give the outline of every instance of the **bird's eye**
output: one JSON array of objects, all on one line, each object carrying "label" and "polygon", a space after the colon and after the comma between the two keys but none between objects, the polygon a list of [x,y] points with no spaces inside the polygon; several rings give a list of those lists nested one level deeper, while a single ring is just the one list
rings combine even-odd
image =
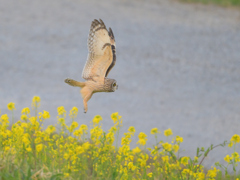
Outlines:
[{"label": "bird's eye", "polygon": [[116,85],[116,83],[114,83],[113,86],[114,88]]}]

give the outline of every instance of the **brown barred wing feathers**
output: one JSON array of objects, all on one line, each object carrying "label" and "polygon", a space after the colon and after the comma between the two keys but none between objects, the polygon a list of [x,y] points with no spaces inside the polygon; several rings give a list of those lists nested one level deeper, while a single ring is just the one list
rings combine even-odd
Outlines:
[{"label": "brown barred wing feathers", "polygon": [[115,43],[114,37],[112,31],[113,30],[108,31],[104,23],[101,19],[99,21],[95,19],[96,20],[92,21],[88,38],[88,48],[89,52],[87,61],[85,65],[82,73],[82,77],[85,79],[90,79],[97,76],[98,77],[106,77],[108,69],[112,66],[113,60],[113,56],[114,56],[112,48],[113,42]]}]

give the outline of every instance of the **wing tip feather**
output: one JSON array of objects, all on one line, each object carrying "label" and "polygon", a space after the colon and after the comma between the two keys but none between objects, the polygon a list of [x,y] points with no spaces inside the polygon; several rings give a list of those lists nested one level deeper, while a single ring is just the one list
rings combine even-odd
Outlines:
[{"label": "wing tip feather", "polygon": [[[90,30],[94,30],[95,28],[95,30],[99,28],[100,29],[106,29],[106,27],[103,21],[101,20],[103,19],[96,20],[98,19],[94,19],[91,24],[91,26]],[[99,24],[101,26],[97,28],[96,28]]]},{"label": "wing tip feather", "polygon": [[109,26],[109,32],[108,30],[110,38],[114,40],[115,42],[115,38],[112,30]]}]

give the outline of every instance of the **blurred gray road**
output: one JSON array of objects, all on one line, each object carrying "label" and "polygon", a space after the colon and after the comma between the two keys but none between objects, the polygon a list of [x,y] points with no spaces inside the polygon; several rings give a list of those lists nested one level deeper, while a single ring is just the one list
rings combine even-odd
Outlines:
[{"label": "blurred gray road", "polygon": [[[118,111],[123,117],[124,126],[121,131],[126,132],[129,126],[135,126],[137,131],[132,143],[134,147],[139,132],[147,133],[150,145],[154,144],[154,139],[150,134],[151,128],[158,127],[161,132],[160,136],[164,141],[163,129],[172,128],[174,135],[184,136],[184,142],[181,149],[186,149],[181,154],[194,156],[197,147],[208,146],[212,143],[217,144],[230,139],[233,134],[240,134],[240,12],[236,10],[219,8],[219,7],[188,4],[181,4],[177,2],[164,0],[146,2],[141,0],[125,1],[69,0],[0,0],[0,108],[2,113],[9,113],[6,106],[10,102],[15,102],[16,110],[16,117],[20,117],[21,109],[31,105],[31,101],[34,94],[40,96],[42,101],[40,110],[46,110],[50,112],[51,118],[46,124],[56,124],[57,106],[64,106],[69,111],[74,105],[79,108],[78,122],[88,124],[95,115],[100,114],[103,118],[103,126],[105,130],[109,129],[113,124],[110,118],[111,113]],[[83,104],[78,88],[71,87],[62,82],[68,77],[81,80],[81,73],[87,57],[87,38],[91,22],[95,18],[102,18],[106,25],[111,27],[115,35],[117,48],[117,63],[108,76],[118,81],[119,87],[115,93],[96,93],[88,103],[89,109],[87,114],[83,114]],[[205,165],[210,166],[216,161],[223,161],[222,157],[233,151],[227,147],[217,149],[210,153]]]}]

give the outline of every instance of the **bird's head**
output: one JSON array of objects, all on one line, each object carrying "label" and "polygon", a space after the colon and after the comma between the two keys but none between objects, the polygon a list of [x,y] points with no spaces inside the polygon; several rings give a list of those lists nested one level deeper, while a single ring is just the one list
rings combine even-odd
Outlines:
[{"label": "bird's head", "polygon": [[117,90],[118,88],[117,81],[113,79],[105,78],[105,88],[107,92],[113,92]]},{"label": "bird's head", "polygon": [[112,90],[113,92],[117,90],[118,88],[117,82],[114,80],[114,82],[112,84]]}]

